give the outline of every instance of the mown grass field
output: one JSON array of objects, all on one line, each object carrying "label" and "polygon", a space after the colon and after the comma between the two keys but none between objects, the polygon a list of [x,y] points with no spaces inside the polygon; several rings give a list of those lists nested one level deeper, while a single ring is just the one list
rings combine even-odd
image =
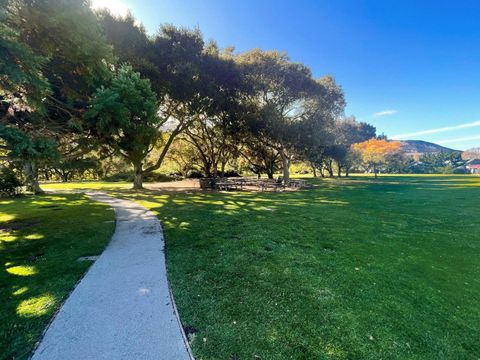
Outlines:
[{"label": "mown grass field", "polygon": [[116,182],[94,181],[80,181],[78,182],[57,182],[45,183],[41,185],[42,189],[50,191],[61,191],[68,190],[66,191],[85,190],[97,190],[104,191],[120,189],[129,189],[132,187],[132,183],[126,182]]},{"label": "mown grass field", "polygon": [[190,333],[191,345],[197,359],[476,359],[480,356],[480,222],[478,214],[480,193],[480,176],[387,176],[376,181],[370,177],[356,177],[350,180],[309,181],[316,184],[315,189],[286,193],[163,193],[146,192],[137,194],[120,192],[116,195],[131,197],[157,212],[166,232],[169,277],[182,320]]},{"label": "mown grass field", "polygon": [[[376,180],[371,177],[356,176],[350,179],[308,180],[315,188],[296,192],[274,193],[222,192],[131,192],[125,184],[97,183],[56,184],[59,190],[101,188],[113,195],[131,198],[156,212],[163,223],[166,235],[169,278],[184,326],[187,330],[196,359],[478,359],[480,355],[480,224],[478,214],[480,176],[383,176]],[[0,222],[5,229],[0,235],[2,260],[5,270],[0,277],[0,295],[4,304],[0,321],[1,359],[24,358],[53,313],[89,264],[76,261],[77,257],[99,253],[113,230],[113,213],[104,206],[90,202],[80,194],[60,194],[0,201]],[[11,222],[25,225],[6,227]],[[61,210],[53,211],[49,206],[59,206]]]},{"label": "mown grass field", "polygon": [[80,194],[29,196],[7,199],[0,199],[0,263],[2,267],[0,274],[0,360],[27,359],[30,353],[52,316],[91,264],[89,261],[76,261],[79,257],[100,254],[113,233],[114,227],[114,212],[105,205],[93,202]]}]

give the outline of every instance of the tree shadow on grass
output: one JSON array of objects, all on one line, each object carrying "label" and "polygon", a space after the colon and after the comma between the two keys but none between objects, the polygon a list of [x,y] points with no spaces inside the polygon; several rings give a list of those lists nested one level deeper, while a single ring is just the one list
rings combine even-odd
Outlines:
[{"label": "tree shadow on grass", "polygon": [[49,195],[0,200],[0,263],[2,267],[0,274],[0,300],[2,304],[2,311],[0,315],[0,359],[26,359],[52,316],[90,265],[90,263],[77,261],[78,257],[99,254],[107,243],[113,231],[114,223],[114,214],[103,205],[92,202],[84,195],[72,194],[70,195]]},{"label": "tree shadow on grass", "polygon": [[[202,356],[220,358],[232,353],[247,358],[255,353],[279,359],[292,354],[313,358],[327,357],[333,353],[352,358],[379,357],[404,358],[424,354],[426,359],[441,351],[447,358],[455,354],[470,355],[479,349],[474,332],[466,333],[467,328],[474,329],[478,317],[476,277],[478,273],[477,258],[471,254],[479,254],[478,225],[474,217],[478,192],[475,186],[461,185],[480,180],[461,177],[439,178],[400,177],[353,183],[320,180],[314,189],[292,193],[205,192],[188,194],[150,191],[134,193],[120,192],[116,194],[139,202],[155,211],[162,222],[166,232],[169,277],[182,319],[199,331],[192,346]],[[448,330],[450,339],[442,337]]]}]

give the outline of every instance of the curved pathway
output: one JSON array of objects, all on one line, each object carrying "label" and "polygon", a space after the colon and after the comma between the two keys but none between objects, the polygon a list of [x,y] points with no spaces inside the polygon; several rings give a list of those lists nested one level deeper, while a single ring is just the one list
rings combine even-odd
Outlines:
[{"label": "curved pathway", "polygon": [[92,199],[109,204],[115,209],[117,222],[115,232],[111,241],[105,250],[89,270],[68,298],[48,328],[33,356],[32,360],[94,360],[98,359],[187,360],[193,359],[176,311],[167,282],[163,235],[160,223],[156,216],[150,211],[132,201],[113,198],[101,193],[88,193]]}]

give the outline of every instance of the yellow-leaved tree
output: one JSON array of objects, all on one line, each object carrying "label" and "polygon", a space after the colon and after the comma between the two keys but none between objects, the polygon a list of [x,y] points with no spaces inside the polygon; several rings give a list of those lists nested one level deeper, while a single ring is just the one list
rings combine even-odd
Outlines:
[{"label": "yellow-leaved tree", "polygon": [[361,160],[368,168],[373,170],[375,177],[377,177],[378,169],[379,166],[387,161],[388,157],[398,154],[401,151],[402,145],[399,141],[390,141],[383,139],[379,139],[373,138],[371,139],[360,143],[352,144],[352,150],[359,154]]}]

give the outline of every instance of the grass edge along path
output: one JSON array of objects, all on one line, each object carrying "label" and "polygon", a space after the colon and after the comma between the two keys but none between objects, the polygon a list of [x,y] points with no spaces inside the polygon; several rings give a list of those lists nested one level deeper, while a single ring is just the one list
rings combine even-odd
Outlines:
[{"label": "grass edge along path", "polygon": [[52,194],[46,195],[0,199],[0,249],[1,263],[4,268],[0,276],[0,297],[2,304],[2,311],[0,317],[0,359],[27,359],[31,351],[39,339],[47,324],[91,264],[91,261],[78,261],[79,257],[98,255],[102,252],[112,235],[115,227],[115,213],[106,205],[92,201],[82,194]]},{"label": "grass edge along path", "polygon": [[189,329],[192,348],[197,359],[369,359],[423,359],[478,358],[480,331],[480,270],[478,266],[480,251],[480,225],[477,214],[480,178],[469,176],[389,176],[375,181],[368,177],[339,181],[317,181],[316,189],[290,193],[163,193],[151,192],[122,194],[157,212],[166,233],[169,278],[183,323]]}]

